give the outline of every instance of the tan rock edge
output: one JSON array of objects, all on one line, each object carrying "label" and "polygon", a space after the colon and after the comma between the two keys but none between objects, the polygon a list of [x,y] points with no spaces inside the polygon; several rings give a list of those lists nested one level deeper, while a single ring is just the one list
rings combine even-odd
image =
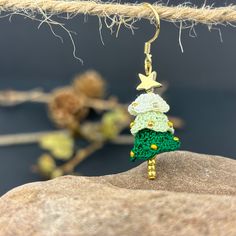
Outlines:
[{"label": "tan rock edge", "polygon": [[20,235],[25,236],[38,235],[42,236],[61,235],[69,236],[92,235],[101,236],[112,235],[127,236],[132,235],[137,236],[141,235],[150,236],[185,235],[189,236],[200,235],[219,235],[236,236],[236,161],[222,157],[199,154],[183,151],[160,154],[157,159],[157,170],[158,178],[154,181],[146,180],[146,163],[126,172],[114,175],[98,177],[85,177],[65,176],[49,181],[32,183],[21,186],[12,190],[0,198],[0,236]]}]

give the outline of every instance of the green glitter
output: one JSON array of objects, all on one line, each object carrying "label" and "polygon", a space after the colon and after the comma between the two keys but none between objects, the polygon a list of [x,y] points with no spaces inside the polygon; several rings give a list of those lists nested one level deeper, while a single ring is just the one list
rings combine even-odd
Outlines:
[{"label": "green glitter", "polygon": [[[168,119],[166,115],[162,113],[158,112],[151,111],[149,112],[138,114],[134,121],[134,124],[131,129],[131,133],[134,135],[140,131],[141,130],[147,128],[157,132],[165,132],[169,131],[173,133],[174,131],[174,129],[168,126]],[[148,127],[148,123],[151,122],[153,123],[152,127]]]},{"label": "green glitter", "polygon": [[[135,139],[134,146],[132,150],[134,153],[134,157],[129,160],[135,161],[136,159],[147,160],[152,158],[156,155],[163,152],[167,152],[177,150],[180,146],[180,141],[175,141],[174,139],[174,135],[170,132],[158,132],[148,129],[142,129],[135,135]],[[152,149],[151,148],[152,143],[153,144],[157,145],[157,149],[156,150]]]}]

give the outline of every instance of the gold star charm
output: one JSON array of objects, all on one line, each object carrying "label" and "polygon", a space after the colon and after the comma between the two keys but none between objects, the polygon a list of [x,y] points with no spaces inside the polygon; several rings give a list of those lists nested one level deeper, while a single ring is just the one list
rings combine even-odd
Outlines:
[{"label": "gold star charm", "polygon": [[162,86],[162,84],[156,81],[155,82],[156,78],[157,75],[155,71],[151,72],[148,76],[142,75],[144,74],[139,74],[139,79],[140,77],[141,82],[137,87],[136,89],[139,90],[150,90],[151,88],[160,87]]}]

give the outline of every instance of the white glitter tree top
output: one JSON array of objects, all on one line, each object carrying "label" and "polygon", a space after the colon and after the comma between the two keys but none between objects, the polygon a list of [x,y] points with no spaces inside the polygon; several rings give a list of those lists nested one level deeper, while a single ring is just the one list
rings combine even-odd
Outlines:
[{"label": "white glitter tree top", "polygon": [[164,113],[168,112],[170,108],[166,101],[157,94],[151,93],[145,93],[147,94],[142,94],[137,97],[134,102],[133,102],[129,105],[128,110],[131,115],[137,116],[138,114],[145,113],[151,111],[159,112]]}]

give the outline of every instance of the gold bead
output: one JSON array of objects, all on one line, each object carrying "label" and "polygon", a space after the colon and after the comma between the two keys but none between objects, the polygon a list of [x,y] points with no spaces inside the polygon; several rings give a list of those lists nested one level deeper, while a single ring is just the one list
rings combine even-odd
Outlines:
[{"label": "gold bead", "polygon": [[148,127],[152,128],[154,126],[154,122],[153,121],[149,121],[148,123]]},{"label": "gold bead", "polygon": [[148,171],[148,175],[150,176],[151,175],[156,175],[156,172],[154,171]]},{"label": "gold bead", "polygon": [[138,103],[137,102],[133,102],[132,105],[133,107],[134,105],[134,107],[138,105]]},{"label": "gold bead", "polygon": [[149,176],[148,179],[151,180],[155,180],[156,178],[156,176]]},{"label": "gold bead", "polygon": [[174,137],[173,140],[175,141],[179,141],[179,138],[178,137]]},{"label": "gold bead", "polygon": [[158,149],[158,146],[154,144],[152,144],[151,147],[151,149],[156,150]]},{"label": "gold bead", "polygon": [[158,103],[156,102],[154,102],[153,105],[154,108],[158,108]]},{"label": "gold bead", "polygon": [[148,160],[148,165],[154,165],[156,162],[155,158],[153,159]]},{"label": "gold bead", "polygon": [[173,123],[171,121],[167,121],[169,122],[167,123],[170,128],[173,128]]},{"label": "gold bead", "polygon": [[156,178],[156,172],[154,171],[148,171],[148,179],[153,180]]},{"label": "gold bead", "polygon": [[133,127],[135,123],[133,122],[130,123],[130,128],[132,128]]},{"label": "gold bead", "polygon": [[155,171],[155,166],[148,166],[148,171]]},{"label": "gold bead", "polygon": [[135,155],[136,154],[132,151],[130,151],[130,156],[132,159]]}]

